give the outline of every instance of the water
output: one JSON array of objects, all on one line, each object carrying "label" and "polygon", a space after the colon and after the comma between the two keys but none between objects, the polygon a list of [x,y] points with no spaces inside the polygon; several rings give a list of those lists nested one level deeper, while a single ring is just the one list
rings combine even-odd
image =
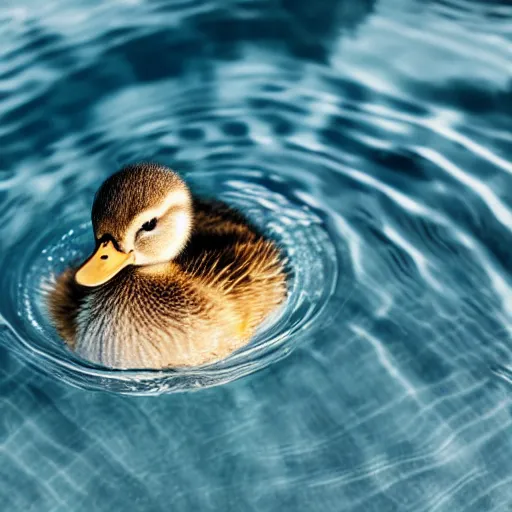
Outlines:
[{"label": "water", "polygon": [[[0,241],[0,511],[128,510],[461,511],[506,511],[512,506],[512,243],[512,7],[509,2],[470,0],[261,1],[79,0],[20,0],[0,6]],[[88,254],[92,243],[89,215],[93,194],[103,179],[124,164],[149,158],[179,170],[196,190],[216,195],[241,208],[285,247],[293,273],[287,305],[262,328],[252,344],[222,363],[192,371],[112,372],[77,359],[61,345],[44,311],[44,295],[57,272]]]}]

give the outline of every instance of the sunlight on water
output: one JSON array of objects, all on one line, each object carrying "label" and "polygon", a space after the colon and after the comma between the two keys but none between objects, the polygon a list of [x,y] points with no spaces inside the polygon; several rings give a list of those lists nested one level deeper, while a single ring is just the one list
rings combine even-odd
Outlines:
[{"label": "sunlight on water", "polygon": [[[512,504],[512,272],[512,5],[499,0],[325,0],[317,3],[265,0],[202,1],[96,0],[21,0],[0,6],[0,264],[0,374],[1,510],[122,510],[136,503],[140,510],[446,511],[500,512]],[[58,273],[84,259],[92,248],[90,209],[97,186],[122,165],[142,160],[156,160],[180,172],[197,193],[218,197],[239,208],[285,249],[291,275],[288,301],[245,348],[215,365],[187,370],[113,371],[83,362],[64,346],[48,319],[45,298]]]}]

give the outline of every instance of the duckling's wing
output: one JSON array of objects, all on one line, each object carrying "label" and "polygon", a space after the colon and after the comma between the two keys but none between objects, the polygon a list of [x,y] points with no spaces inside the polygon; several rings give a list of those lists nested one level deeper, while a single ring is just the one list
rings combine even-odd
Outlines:
[{"label": "duckling's wing", "polygon": [[177,261],[185,273],[191,275],[203,284],[217,289],[249,312],[249,324],[255,324],[284,299],[286,292],[286,277],[282,255],[275,243],[267,239],[239,212],[220,202],[198,201],[195,206],[195,226],[190,241]]}]

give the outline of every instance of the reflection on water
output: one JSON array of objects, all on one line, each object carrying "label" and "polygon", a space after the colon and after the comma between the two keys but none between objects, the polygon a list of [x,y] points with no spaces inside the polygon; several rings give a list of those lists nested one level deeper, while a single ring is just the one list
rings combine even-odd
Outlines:
[{"label": "reflection on water", "polygon": [[[0,390],[0,510],[204,510],[499,511],[512,504],[511,392],[512,372],[512,163],[512,69],[510,65],[512,8],[509,2],[474,0],[409,0],[293,2],[289,0],[174,1],[22,0],[0,6],[0,248]],[[146,375],[117,374],[86,365],[64,350],[48,323],[40,300],[55,273],[87,252],[90,241],[88,215],[94,191],[104,178],[125,163],[148,159],[160,161],[184,173],[196,189],[218,195],[243,208],[286,246],[294,276],[289,304],[248,350],[220,366],[185,375],[168,372]],[[222,384],[194,393],[133,397],[75,389],[80,387],[137,393],[164,392]]]}]

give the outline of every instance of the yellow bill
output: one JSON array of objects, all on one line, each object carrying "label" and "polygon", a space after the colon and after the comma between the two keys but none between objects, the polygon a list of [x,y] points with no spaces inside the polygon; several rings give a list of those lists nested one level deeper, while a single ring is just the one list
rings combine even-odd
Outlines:
[{"label": "yellow bill", "polygon": [[77,283],[83,286],[91,287],[98,286],[108,281],[113,277],[121,270],[127,266],[134,263],[134,253],[124,253],[117,250],[112,241],[107,241],[102,243],[92,255],[80,268],[75,275],[75,279]]}]

